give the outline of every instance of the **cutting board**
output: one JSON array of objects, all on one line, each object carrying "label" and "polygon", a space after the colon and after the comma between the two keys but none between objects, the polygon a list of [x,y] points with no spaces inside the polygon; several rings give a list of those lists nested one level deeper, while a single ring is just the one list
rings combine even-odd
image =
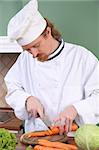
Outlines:
[{"label": "cutting board", "polygon": [[33,145],[38,144],[38,139],[46,139],[50,141],[55,141],[66,142],[67,140],[67,136],[65,135],[55,135],[40,137],[30,137],[29,139],[28,134],[29,133],[27,133],[23,134],[20,138],[20,140],[22,143],[28,145],[26,144]]}]

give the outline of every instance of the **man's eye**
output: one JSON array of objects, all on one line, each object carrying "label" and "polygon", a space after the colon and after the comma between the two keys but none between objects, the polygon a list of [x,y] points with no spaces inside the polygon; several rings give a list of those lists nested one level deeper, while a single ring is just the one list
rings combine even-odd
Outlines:
[{"label": "man's eye", "polygon": [[32,47],[37,48],[41,45],[36,45]]},{"label": "man's eye", "polygon": [[31,50],[29,49],[25,50],[28,51],[30,54],[31,52]]}]

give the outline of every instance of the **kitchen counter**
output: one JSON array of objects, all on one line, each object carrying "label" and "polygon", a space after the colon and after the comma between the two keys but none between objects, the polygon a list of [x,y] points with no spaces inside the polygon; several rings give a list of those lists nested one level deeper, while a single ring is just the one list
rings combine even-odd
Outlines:
[{"label": "kitchen counter", "polygon": [[0,128],[4,128],[12,131],[21,132],[19,131],[24,128],[22,128],[23,126],[23,121],[19,120],[15,115],[13,109],[9,108],[0,108]]}]

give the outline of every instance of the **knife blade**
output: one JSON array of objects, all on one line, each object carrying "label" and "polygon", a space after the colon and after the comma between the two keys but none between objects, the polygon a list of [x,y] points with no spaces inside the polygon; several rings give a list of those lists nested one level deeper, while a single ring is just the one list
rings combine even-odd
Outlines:
[{"label": "knife blade", "polygon": [[67,133],[67,137],[75,137],[75,131],[71,131]]},{"label": "knife blade", "polygon": [[52,123],[49,118],[49,117],[45,115],[42,119],[41,117],[41,119],[43,122],[47,127],[47,128],[51,130],[51,128],[50,128],[52,124]]}]

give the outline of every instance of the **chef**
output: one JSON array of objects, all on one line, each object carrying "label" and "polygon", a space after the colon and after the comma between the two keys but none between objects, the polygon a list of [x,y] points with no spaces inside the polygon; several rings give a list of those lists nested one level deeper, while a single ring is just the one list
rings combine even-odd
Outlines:
[{"label": "chef", "polygon": [[42,17],[42,16],[38,10],[38,5],[37,0],[30,0],[23,9],[18,12],[9,22],[8,27],[8,35],[12,43],[15,39],[22,47],[23,51],[19,56],[17,60],[14,65],[10,69],[5,77],[5,81],[7,86],[8,92],[6,96],[6,101],[14,110],[16,116],[20,119],[25,121],[25,132],[31,131],[46,130],[47,128],[42,119],[45,115],[48,116],[49,120],[59,125],[60,129],[60,132],[63,132],[64,125],[66,125],[66,132],[71,131],[71,125],[74,120],[79,126],[86,123],[90,123],[95,124],[99,122],[99,63],[97,58],[89,51],[85,48],[81,46],[65,42],[64,41],[61,35],[51,22],[47,19]]}]

